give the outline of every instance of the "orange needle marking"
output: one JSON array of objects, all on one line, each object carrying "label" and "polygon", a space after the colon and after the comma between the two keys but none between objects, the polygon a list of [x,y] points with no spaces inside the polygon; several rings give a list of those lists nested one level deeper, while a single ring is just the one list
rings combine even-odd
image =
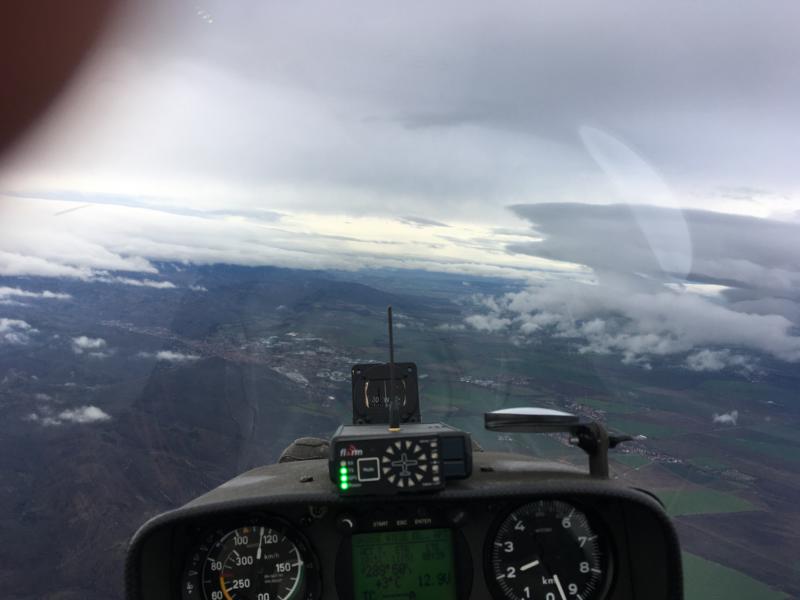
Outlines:
[{"label": "orange needle marking", "polygon": [[220,576],[219,580],[220,582],[220,587],[226,600],[233,600],[226,589],[223,576]]}]

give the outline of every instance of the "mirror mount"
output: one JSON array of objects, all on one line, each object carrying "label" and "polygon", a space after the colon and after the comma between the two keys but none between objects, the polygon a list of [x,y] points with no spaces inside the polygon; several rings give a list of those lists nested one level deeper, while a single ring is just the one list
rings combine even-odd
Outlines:
[{"label": "mirror mount", "polygon": [[632,438],[627,435],[610,435],[603,425],[595,421],[566,412],[543,408],[531,407],[521,407],[493,411],[484,414],[485,428],[491,431],[537,433],[568,433],[570,437],[570,444],[578,446],[586,453],[589,459],[589,472],[592,477],[605,479],[609,478],[608,450]]}]

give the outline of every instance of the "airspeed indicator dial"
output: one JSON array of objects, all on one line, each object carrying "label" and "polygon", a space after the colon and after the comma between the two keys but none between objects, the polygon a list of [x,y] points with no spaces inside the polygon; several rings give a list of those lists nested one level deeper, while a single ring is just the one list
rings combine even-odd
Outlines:
[{"label": "airspeed indicator dial", "polygon": [[494,537],[490,539],[491,547],[487,549],[489,585],[496,598],[506,600],[601,600],[607,587],[610,563],[604,541],[592,526],[586,514],[567,502],[556,500],[542,500],[524,505],[510,512],[500,524]]},{"label": "airspeed indicator dial", "polygon": [[187,565],[182,584],[184,600],[305,600],[316,597],[315,566],[304,543],[280,523],[254,522],[236,529],[216,532],[193,554]]}]

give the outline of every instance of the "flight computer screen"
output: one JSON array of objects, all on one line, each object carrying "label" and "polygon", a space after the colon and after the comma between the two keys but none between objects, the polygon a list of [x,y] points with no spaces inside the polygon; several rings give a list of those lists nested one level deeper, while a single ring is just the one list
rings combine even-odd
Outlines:
[{"label": "flight computer screen", "polygon": [[352,536],[352,552],[354,600],[397,600],[407,598],[417,600],[456,600],[456,586],[454,568],[453,537],[451,529],[426,529],[358,534]]}]

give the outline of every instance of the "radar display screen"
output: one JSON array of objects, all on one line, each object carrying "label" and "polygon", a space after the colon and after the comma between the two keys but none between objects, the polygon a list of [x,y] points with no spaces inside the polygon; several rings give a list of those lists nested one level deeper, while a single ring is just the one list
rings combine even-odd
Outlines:
[{"label": "radar display screen", "polygon": [[352,536],[352,554],[354,593],[354,600],[455,600],[457,595],[454,568],[453,536],[451,529],[426,529],[358,534]]}]

